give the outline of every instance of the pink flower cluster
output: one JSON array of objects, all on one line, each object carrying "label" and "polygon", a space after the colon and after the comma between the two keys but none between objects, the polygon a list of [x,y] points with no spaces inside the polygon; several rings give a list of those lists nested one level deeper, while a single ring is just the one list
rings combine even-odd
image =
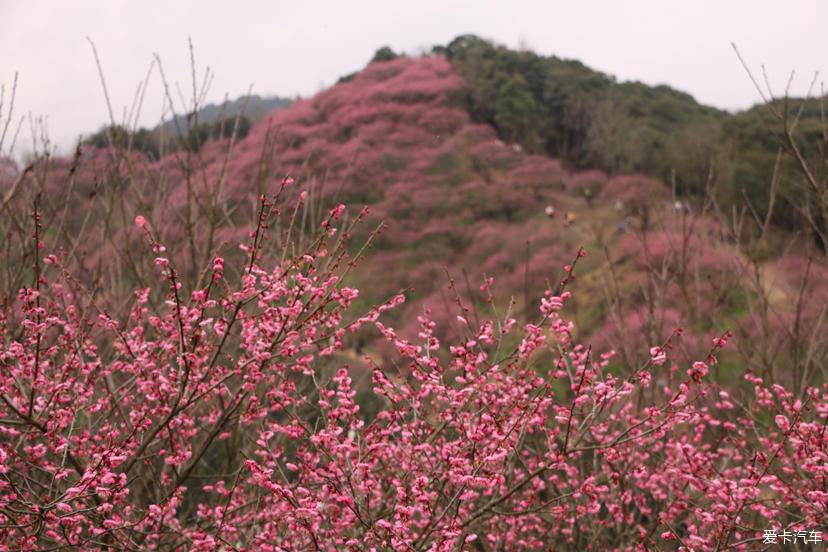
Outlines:
[{"label": "pink flower cluster", "polygon": [[[263,215],[246,248],[251,258],[237,283],[228,282],[219,257],[201,289],[183,290],[172,257],[159,258],[157,282],[140,292],[128,318],[117,320],[98,310],[62,270],[55,255],[34,288],[22,288],[17,299],[24,323],[13,328],[0,318],[0,550],[78,549],[249,550],[474,550],[625,549],[744,550],[756,547],[765,528],[812,529],[826,526],[828,506],[828,389],[811,387],[800,397],[747,373],[745,388],[718,389],[707,377],[728,334],[716,340],[707,359],[680,370],[670,367],[670,347],[653,347],[647,366],[628,366],[575,341],[573,324],[562,316],[578,256],[557,291],[544,295],[536,322],[520,325],[494,308],[488,320],[460,312],[460,338],[450,345],[439,342],[428,310],[419,317],[420,337],[408,342],[380,321],[382,314],[405,300],[400,294],[364,313],[350,312],[359,292],[345,285],[352,264],[342,233],[332,232],[345,207],[334,208],[308,251],[276,261],[257,255],[268,223]],[[360,388],[346,363],[349,335],[371,325],[398,351],[395,365],[372,365],[371,385]],[[145,219],[135,219],[159,252]],[[264,197],[261,213],[274,212]]]}]

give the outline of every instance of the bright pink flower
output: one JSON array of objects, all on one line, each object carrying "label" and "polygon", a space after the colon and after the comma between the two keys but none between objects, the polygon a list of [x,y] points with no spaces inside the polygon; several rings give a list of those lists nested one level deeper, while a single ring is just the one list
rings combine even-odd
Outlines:
[{"label": "bright pink flower", "polygon": [[692,367],[687,372],[688,376],[690,376],[692,380],[698,383],[704,377],[708,374],[709,369],[707,364],[703,362],[698,361],[693,363]]},{"label": "bright pink flower", "polygon": [[650,349],[651,363],[656,366],[659,366],[664,364],[666,360],[666,352],[660,347],[651,347]]}]

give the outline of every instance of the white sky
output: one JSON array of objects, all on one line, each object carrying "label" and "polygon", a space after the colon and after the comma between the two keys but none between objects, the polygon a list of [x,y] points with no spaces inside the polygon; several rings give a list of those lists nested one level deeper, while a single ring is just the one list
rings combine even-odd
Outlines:
[{"label": "white sky", "polygon": [[[192,36],[200,74],[208,64],[216,74],[207,99],[219,102],[227,93],[232,99],[246,92],[251,83],[255,94],[310,95],[342,76],[362,67],[382,44],[412,54],[437,43],[445,45],[458,34],[473,33],[513,47],[523,43],[539,53],[575,59],[624,80],[640,80],[649,84],[665,83],[692,94],[701,102],[728,109],[746,108],[759,98],[729,45],[733,40],[757,74],[764,62],[776,91],[782,91],[792,69],[797,73],[791,92],[803,95],[816,71],[828,76],[828,45],[824,30],[828,15],[827,0],[662,0],[548,1],[420,0],[416,2],[279,0],[247,1],[184,0],[94,1],[0,0],[0,82],[10,87],[15,70],[20,73],[15,113],[48,116],[49,134],[63,152],[72,147],[79,134],[93,131],[109,119],[87,35],[97,44],[117,119],[130,104],[155,52],[160,55],[169,81],[179,82],[186,95],[191,88],[187,36]],[[152,76],[141,123],[152,127],[162,115],[162,89],[157,72]],[[27,124],[15,151],[32,149]]]}]

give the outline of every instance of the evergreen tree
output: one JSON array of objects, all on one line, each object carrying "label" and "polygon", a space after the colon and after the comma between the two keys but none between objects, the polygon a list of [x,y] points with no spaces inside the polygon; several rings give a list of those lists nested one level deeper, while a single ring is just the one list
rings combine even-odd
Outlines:
[{"label": "evergreen tree", "polygon": [[495,123],[502,136],[507,140],[520,142],[527,145],[534,144],[533,128],[534,121],[538,114],[537,105],[528,87],[526,80],[521,75],[517,74],[509,78],[499,87],[495,105]]}]

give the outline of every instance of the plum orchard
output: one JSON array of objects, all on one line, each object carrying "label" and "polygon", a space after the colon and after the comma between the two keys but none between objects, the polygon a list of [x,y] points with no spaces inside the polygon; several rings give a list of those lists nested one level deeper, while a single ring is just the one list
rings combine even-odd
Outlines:
[{"label": "plum orchard", "polygon": [[[242,248],[248,256],[239,283],[226,280],[222,258],[215,258],[198,289],[184,290],[171,257],[142,216],[135,221],[154,251],[158,277],[151,289],[139,290],[129,316],[118,321],[95,307],[94,295],[83,289],[53,253],[36,260],[32,286],[20,290],[15,307],[3,311],[0,359],[0,547],[4,550],[109,549],[138,550],[350,550],[749,549],[760,546],[764,529],[823,530],[826,526],[828,466],[826,388],[810,388],[800,397],[747,373],[745,388],[723,390],[706,381],[729,334],[712,342],[709,356],[690,366],[678,366],[670,360],[672,339],[652,348],[648,364],[630,369],[611,365],[611,356],[573,342],[573,325],[561,316],[580,251],[559,289],[546,291],[536,323],[523,325],[497,312],[488,279],[480,289],[492,306],[492,319],[481,322],[459,309],[464,338],[449,346],[439,343],[427,311],[419,318],[420,338],[408,342],[382,323],[382,313],[405,300],[400,294],[364,313],[351,313],[357,291],[343,285],[355,261],[348,255],[347,235],[362,216],[345,226],[342,205],[330,211],[317,238],[303,253],[271,258],[261,253],[288,178],[275,197],[261,197],[258,224]],[[361,413],[349,370],[334,358],[352,332],[373,325],[395,348],[399,359],[391,366],[372,365],[376,416]]]}]

